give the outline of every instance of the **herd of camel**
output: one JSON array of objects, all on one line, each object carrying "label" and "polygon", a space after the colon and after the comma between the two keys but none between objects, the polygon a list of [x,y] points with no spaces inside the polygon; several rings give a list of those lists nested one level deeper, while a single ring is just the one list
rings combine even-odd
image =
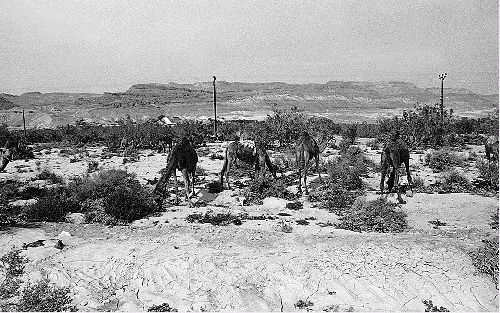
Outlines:
[{"label": "herd of camel", "polygon": [[[161,206],[164,200],[164,196],[170,176],[174,176],[175,192],[177,198],[177,179],[176,170],[179,170],[182,174],[185,185],[185,197],[191,207],[193,204],[190,198],[190,189],[194,195],[195,175],[198,156],[195,150],[187,138],[183,137],[170,151],[166,167],[155,187],[156,201]],[[224,178],[228,188],[230,188],[229,176],[230,170],[238,160],[254,166],[257,175],[261,175],[267,168],[275,179],[277,170],[271,161],[265,147],[262,143],[245,140],[240,140],[237,135],[235,140],[229,143],[225,151],[223,168],[220,173],[220,184],[224,188]],[[384,144],[381,155],[381,170],[380,193],[384,194],[386,174],[390,174],[387,182],[388,192],[396,191],[398,200],[400,204],[406,203],[401,196],[399,185],[400,165],[404,164],[406,171],[408,183],[411,189],[413,184],[409,166],[410,154],[407,146],[397,133],[393,133]],[[328,141],[323,135],[320,145],[308,132],[304,131],[298,140],[295,149],[296,165],[298,169],[299,179],[298,191],[302,194],[302,181],[304,184],[305,194],[308,195],[307,176],[310,160],[315,160],[316,170],[321,180],[321,175],[318,170],[320,153],[324,150]],[[492,161],[498,161],[499,143],[497,136],[489,136],[485,143],[485,151],[488,162],[488,170]],[[17,146],[11,144],[7,141],[5,148],[0,148],[0,172],[2,172],[10,161]]]},{"label": "herd of camel", "polygon": [[[196,151],[190,144],[188,138],[182,138],[180,142],[172,148],[167,162],[167,166],[155,188],[159,205],[162,205],[164,194],[169,178],[173,174],[177,197],[177,183],[175,171],[180,170],[184,178],[186,199],[191,207],[192,205],[189,194],[191,185],[194,195],[194,185],[196,166],[198,159]],[[396,131],[384,144],[381,155],[381,170],[380,193],[384,195],[386,175],[390,174],[387,182],[388,192],[396,191],[398,201],[401,205],[406,203],[402,198],[399,185],[400,165],[404,164],[406,171],[409,186],[412,190],[413,182],[409,165],[410,155],[408,147]],[[254,166],[256,174],[261,175],[266,167],[276,179],[276,167],[272,163],[263,144],[258,142],[240,141],[238,136],[234,141],[230,142],[225,151],[223,168],[220,173],[220,184],[224,188],[224,178],[228,188],[230,188],[229,177],[230,169],[238,160]],[[307,176],[310,160],[315,160],[316,170],[321,180],[321,174],[318,170],[320,153],[324,150],[327,144],[320,145],[308,132],[304,131],[298,140],[295,149],[296,165],[298,169],[299,179],[298,191],[302,194],[302,181],[304,184],[305,194],[308,195]],[[499,142],[497,136],[489,136],[485,143],[485,150],[489,168],[491,161],[498,161]],[[322,140],[326,144],[328,140]],[[189,178],[191,175],[192,183]]]}]

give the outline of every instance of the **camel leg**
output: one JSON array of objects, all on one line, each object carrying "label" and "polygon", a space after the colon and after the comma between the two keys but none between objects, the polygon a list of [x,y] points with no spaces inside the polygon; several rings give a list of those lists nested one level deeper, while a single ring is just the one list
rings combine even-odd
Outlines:
[{"label": "camel leg", "polygon": [[185,195],[186,199],[188,202],[190,207],[194,206],[193,205],[189,196],[189,184],[190,184],[189,180],[189,176],[186,168],[181,170],[183,176],[185,188]]},{"label": "camel leg", "polygon": [[176,171],[174,168],[173,175],[174,182],[175,188],[175,196],[176,202],[174,203],[179,204],[178,191],[178,183]]},{"label": "camel leg", "polygon": [[385,179],[387,172],[388,168],[388,164],[384,156],[382,154],[381,167],[381,172],[380,191],[382,196],[384,193],[384,187]]},{"label": "camel leg", "polygon": [[391,158],[393,160],[394,170],[394,184],[396,189],[398,202],[401,204],[405,204],[407,202],[402,199],[400,191],[399,180],[400,173],[399,169],[400,165],[400,160],[396,155],[392,155]]},{"label": "camel leg", "polygon": [[270,160],[270,159],[266,152],[265,159],[265,163],[269,170],[272,174],[274,178],[277,178],[276,171],[276,169]]},{"label": "camel leg", "polygon": [[195,195],[195,180],[196,174],[195,176],[196,169],[196,165],[192,171],[191,176],[192,174],[192,195]]},{"label": "camel leg", "polygon": [[413,194],[413,182],[410,171],[409,164],[409,160],[407,160],[406,162],[405,160],[405,165],[407,176],[408,183],[411,191]]},{"label": "camel leg", "polygon": [[319,155],[317,155],[316,157],[315,155],[316,171],[317,172],[319,176],[319,180],[320,182],[322,181],[321,178],[321,174],[319,170]]},{"label": "camel leg", "polygon": [[298,174],[299,178],[298,192],[301,194],[302,192],[302,168],[299,166]]},{"label": "camel leg", "polygon": [[305,195],[307,195],[309,194],[307,184],[307,175],[308,165],[310,158],[310,156],[308,152],[305,152],[304,155],[304,162],[303,177],[304,183]]}]

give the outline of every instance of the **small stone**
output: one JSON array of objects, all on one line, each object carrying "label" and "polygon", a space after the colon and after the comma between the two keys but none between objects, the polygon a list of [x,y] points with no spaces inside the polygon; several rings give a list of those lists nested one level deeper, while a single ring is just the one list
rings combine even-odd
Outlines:
[{"label": "small stone", "polygon": [[57,242],[54,247],[61,250],[63,249],[64,245],[61,240],[57,240]]}]

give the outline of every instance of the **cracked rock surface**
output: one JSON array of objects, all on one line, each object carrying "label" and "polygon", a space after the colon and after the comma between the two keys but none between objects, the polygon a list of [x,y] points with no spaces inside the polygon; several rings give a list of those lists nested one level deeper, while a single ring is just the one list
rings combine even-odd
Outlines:
[{"label": "cracked rock surface", "polygon": [[[65,245],[63,250],[56,249],[50,244],[25,250],[25,254],[33,261],[27,267],[30,278],[35,279],[41,269],[46,270],[53,281],[71,287],[78,307],[85,310],[105,310],[140,311],[165,302],[182,311],[190,310],[271,311],[297,311],[294,305],[298,300],[312,301],[314,311],[336,306],[343,311],[351,307],[356,311],[424,311],[422,300],[431,299],[436,305],[459,311],[498,311],[498,293],[490,277],[477,274],[467,253],[468,247],[488,233],[487,221],[483,221],[494,207],[495,199],[466,195],[455,195],[477,204],[452,215],[444,229],[427,229],[423,222],[432,211],[452,210],[447,203],[449,195],[416,195],[408,207],[409,221],[413,228],[407,232],[396,234],[358,233],[327,227],[322,228],[313,223],[306,226],[295,225],[291,233],[276,231],[277,221],[245,221],[242,226],[213,226],[209,224],[189,224],[182,218],[191,212],[203,212],[201,208],[178,207],[160,216],[134,222],[130,227],[105,227],[101,225],[56,224],[48,223],[33,229],[12,229],[0,236],[1,245],[4,251],[11,246],[42,239],[52,242],[61,239]],[[316,215],[317,221],[329,220],[328,214],[307,206],[296,213],[305,216]],[[248,212],[261,214],[267,210],[261,206],[239,208]],[[469,229],[464,227],[467,215],[475,215],[475,221]],[[423,196],[428,200],[425,206],[417,206]],[[295,216],[284,216],[285,221]]]}]

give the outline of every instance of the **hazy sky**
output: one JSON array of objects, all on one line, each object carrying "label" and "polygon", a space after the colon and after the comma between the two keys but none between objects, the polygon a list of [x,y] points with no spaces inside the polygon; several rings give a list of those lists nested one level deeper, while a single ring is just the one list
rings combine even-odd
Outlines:
[{"label": "hazy sky", "polygon": [[396,80],[413,82],[422,87],[439,86],[438,73],[447,71],[446,86],[463,87],[482,93],[498,93],[498,0],[462,1],[458,0],[368,1],[269,1],[165,1],[40,1],[0,0],[0,92],[17,94],[28,91],[51,92],[55,91],[84,92],[125,91],[134,83],[210,81],[213,74],[220,80],[259,82],[270,81],[323,83],[330,80]]}]

